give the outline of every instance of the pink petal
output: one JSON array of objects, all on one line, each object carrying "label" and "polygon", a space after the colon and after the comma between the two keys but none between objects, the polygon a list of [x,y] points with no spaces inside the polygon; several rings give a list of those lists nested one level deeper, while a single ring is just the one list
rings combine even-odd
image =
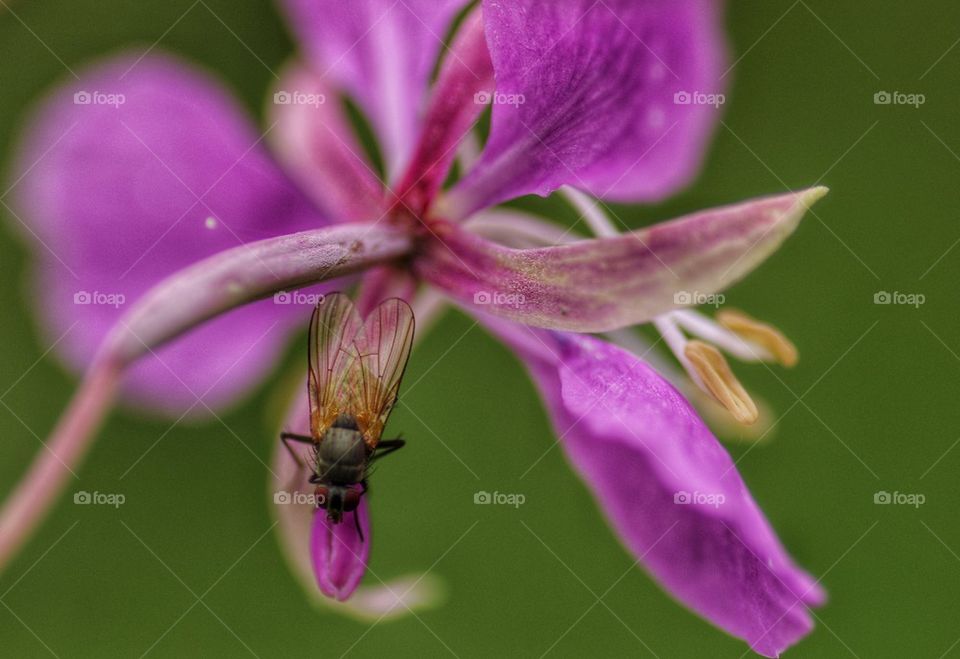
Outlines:
[{"label": "pink petal", "polygon": [[584,332],[606,331],[647,321],[682,304],[680,293],[711,294],[729,287],[759,265],[791,234],[808,208],[827,192],[825,188],[812,189],[705,211],[616,237],[581,241],[568,245],[531,249],[513,249],[492,243],[453,225],[443,225],[440,239],[430,242],[414,266],[419,275],[462,303],[477,305],[487,312],[533,326]]},{"label": "pink petal", "polygon": [[287,11],[291,28],[299,38],[305,54],[312,62],[321,78],[331,78],[357,101],[369,118],[380,138],[392,179],[409,159],[419,131],[421,113],[429,78],[454,14],[466,4],[464,0],[283,0],[281,4]]},{"label": "pink petal", "polygon": [[[258,143],[260,137],[246,116],[214,80],[168,56],[151,55],[143,59],[128,54],[81,72],[81,81],[58,88],[38,109],[13,174],[19,225],[38,252],[36,292],[50,343],[63,336],[58,348],[74,368],[84,368],[107,331],[138,297],[161,278],[202,258],[243,242],[319,226],[325,221],[281,173]],[[138,365],[123,390],[129,397],[179,413],[193,406],[194,411],[205,411],[197,396],[212,407],[226,404],[253,386],[274,361],[292,324],[303,319],[304,310],[264,302],[211,323],[196,334],[158,352],[157,357]]]},{"label": "pink petal", "polygon": [[580,187],[602,197],[623,201],[660,200],[688,182],[699,168],[710,133],[718,118],[717,107],[696,101],[683,105],[680,93],[720,94],[725,89],[719,78],[726,60],[718,4],[715,0],[609,0],[600,3],[589,0],[483,0],[487,35],[502,103],[495,100],[491,133],[480,163],[456,189],[450,204],[458,208],[458,216],[525,194],[545,195],[564,184]]},{"label": "pink petal", "polygon": [[731,458],[680,393],[642,361],[626,351],[591,337],[519,329],[497,320],[489,326],[518,352],[537,383],[569,460],[588,485],[620,539],[667,591],[712,623],[747,642],[759,654],[774,657],[807,634],[813,626],[807,607],[823,604],[824,590],[791,560],[744,484]]}]

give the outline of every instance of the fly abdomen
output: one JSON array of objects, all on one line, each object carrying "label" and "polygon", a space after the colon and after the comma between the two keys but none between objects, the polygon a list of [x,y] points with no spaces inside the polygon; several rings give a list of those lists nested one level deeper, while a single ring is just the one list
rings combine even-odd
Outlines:
[{"label": "fly abdomen", "polygon": [[[322,440],[317,448],[317,474],[322,482],[338,484],[351,484],[358,483],[363,479],[367,461],[367,450],[362,435],[358,430],[340,427],[336,423],[325,432]],[[347,418],[352,422],[352,416]]]}]

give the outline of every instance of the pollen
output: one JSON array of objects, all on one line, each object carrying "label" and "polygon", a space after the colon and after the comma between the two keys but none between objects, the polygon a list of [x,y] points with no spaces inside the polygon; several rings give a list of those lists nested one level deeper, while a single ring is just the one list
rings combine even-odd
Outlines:
[{"label": "pollen", "polygon": [[798,351],[794,344],[778,329],[770,324],[759,321],[738,310],[726,309],[719,311],[716,315],[716,319],[719,323],[745,340],[758,344],[770,352],[780,364],[786,367],[793,367],[798,362]]},{"label": "pollen", "polygon": [[701,341],[691,339],[684,348],[684,354],[709,392],[725,407],[738,422],[749,425],[757,421],[759,414],[757,406],[733,373],[725,359],[717,348]]}]

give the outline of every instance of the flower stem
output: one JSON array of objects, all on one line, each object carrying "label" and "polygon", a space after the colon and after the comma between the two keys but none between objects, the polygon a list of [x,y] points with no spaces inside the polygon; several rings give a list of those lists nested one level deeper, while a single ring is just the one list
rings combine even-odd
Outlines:
[{"label": "flower stem", "polygon": [[36,457],[28,472],[9,496],[0,512],[0,570],[12,558],[43,519],[72,476],[76,478],[73,469],[82,459],[90,445],[92,438],[112,403],[121,371],[117,363],[99,359],[91,367],[81,386],[45,444],[45,450]]},{"label": "flower stem", "polygon": [[207,320],[239,306],[289,289],[334,279],[399,259],[409,254],[413,246],[412,239],[402,231],[384,224],[380,225],[350,224],[310,231],[259,241],[225,251],[197,263],[167,278],[145,294],[109,335],[105,344],[105,352],[116,357],[125,365],[134,359]]}]

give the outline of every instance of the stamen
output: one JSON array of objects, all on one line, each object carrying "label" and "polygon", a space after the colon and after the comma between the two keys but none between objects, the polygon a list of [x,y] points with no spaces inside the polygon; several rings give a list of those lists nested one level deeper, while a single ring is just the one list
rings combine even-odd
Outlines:
[{"label": "stamen", "polygon": [[594,234],[600,238],[619,236],[621,232],[596,201],[591,197],[570,186],[562,186],[559,193],[567,199],[582,216]]},{"label": "stamen", "polygon": [[720,324],[745,339],[758,344],[767,350],[785,367],[793,367],[798,362],[798,351],[794,344],[777,328],[769,324],[761,322],[740,311],[731,309],[725,309],[716,313],[716,319]]},{"label": "stamen", "polygon": [[775,356],[762,345],[750,342],[717,322],[713,319],[697,311],[689,309],[681,309],[670,313],[671,317],[686,331],[708,343],[715,345],[728,354],[743,362],[775,361]]},{"label": "stamen", "polygon": [[715,347],[698,340],[692,340],[687,343],[684,349],[684,354],[698,374],[700,379],[714,397],[740,422],[748,425],[753,423],[760,417],[757,407],[739,381],[735,377],[725,359]]}]

